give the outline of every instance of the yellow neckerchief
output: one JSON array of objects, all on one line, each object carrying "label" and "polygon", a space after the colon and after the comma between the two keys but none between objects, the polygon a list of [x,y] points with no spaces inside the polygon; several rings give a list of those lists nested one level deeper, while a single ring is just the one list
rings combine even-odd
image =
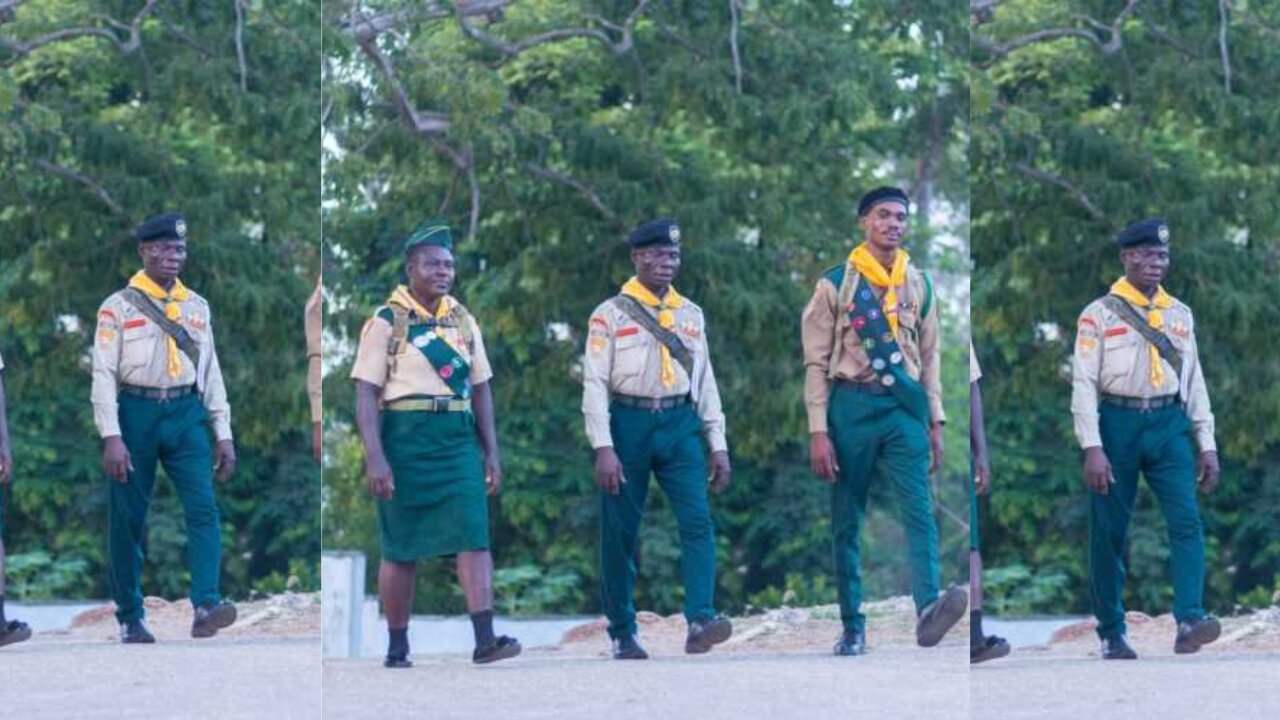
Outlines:
[{"label": "yellow neckerchief", "polygon": [[891,272],[886,271],[882,264],[871,253],[864,242],[856,247],[849,255],[848,261],[858,273],[867,278],[870,283],[885,290],[882,300],[882,309],[889,323],[894,337],[898,337],[899,323],[897,290],[905,284],[909,256],[904,250],[898,249]]},{"label": "yellow neckerchief", "polygon": [[[1159,285],[1154,298],[1149,298],[1137,289],[1126,278],[1122,277],[1110,287],[1110,293],[1119,297],[1147,311],[1147,321],[1149,326],[1159,331],[1163,329],[1164,319],[1161,310],[1172,307],[1172,297]],[[1158,388],[1163,384],[1164,374],[1159,353],[1155,345],[1148,343],[1150,372],[1149,379],[1153,388]]]},{"label": "yellow neckerchief", "polygon": [[[457,301],[448,295],[441,297],[436,312],[432,313],[416,299],[406,285],[399,285],[387,300],[387,305],[396,304],[413,312],[422,318],[431,318],[438,322],[442,322],[448,318]],[[443,332],[438,332],[437,336],[453,347],[455,351],[461,354],[463,350]]]},{"label": "yellow neckerchief", "polygon": [[[165,317],[177,323],[181,318],[181,309],[179,303],[190,299],[191,293],[176,277],[172,290],[167,292],[140,269],[129,281],[129,287],[137,289],[149,296],[165,303],[164,307]],[[176,340],[166,334],[167,354],[167,374],[173,378],[177,378],[181,370],[180,358]]]},{"label": "yellow neckerchief", "polygon": [[[671,310],[681,308],[685,300],[673,287],[669,287],[665,297],[660,299],[640,282],[637,277],[633,277],[621,287],[621,293],[635,299],[648,306],[658,309],[657,319],[660,326],[669,330],[675,326],[675,318]],[[660,380],[663,386],[669,388],[675,384],[674,367],[670,353],[665,344],[659,343],[662,362]]]}]

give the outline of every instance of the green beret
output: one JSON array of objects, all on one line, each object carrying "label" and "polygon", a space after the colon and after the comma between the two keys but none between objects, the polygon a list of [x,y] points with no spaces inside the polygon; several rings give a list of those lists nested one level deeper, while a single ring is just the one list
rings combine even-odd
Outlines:
[{"label": "green beret", "polygon": [[453,250],[453,245],[450,228],[447,220],[441,217],[436,216],[419,223],[409,235],[404,244],[404,252],[406,256],[416,247],[422,245],[436,245],[449,250]]}]

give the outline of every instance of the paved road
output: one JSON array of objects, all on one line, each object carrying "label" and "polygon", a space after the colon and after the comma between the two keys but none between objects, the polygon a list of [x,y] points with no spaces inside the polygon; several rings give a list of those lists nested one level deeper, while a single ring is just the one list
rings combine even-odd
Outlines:
[{"label": "paved road", "polygon": [[494,717],[504,720],[652,720],[664,718],[707,720],[816,720],[861,718],[919,720],[967,718],[969,673],[964,643],[951,643],[931,650],[902,645],[874,647],[872,653],[860,658],[836,658],[819,649],[812,652],[724,653],[695,657],[668,655],[641,662],[626,663],[552,650],[531,650],[515,660],[477,668],[462,656],[417,657],[412,670],[384,670],[378,660],[326,660],[324,664],[325,718],[418,718],[444,720]]},{"label": "paved road", "polygon": [[320,646],[319,638],[221,637],[208,640],[168,640],[149,646],[126,646],[100,640],[64,639],[39,634],[30,641],[0,649],[0,717],[33,720],[76,718],[153,718],[238,720],[244,718],[312,719],[321,717]]},{"label": "paved road", "polygon": [[1280,717],[1280,653],[1248,652],[1202,653],[1194,656],[1146,655],[1134,662],[1104,661],[1082,654],[1077,657],[1033,648],[975,667],[971,675],[973,717],[1009,720],[1060,718],[1122,720],[1203,720],[1207,719],[1270,720]]}]

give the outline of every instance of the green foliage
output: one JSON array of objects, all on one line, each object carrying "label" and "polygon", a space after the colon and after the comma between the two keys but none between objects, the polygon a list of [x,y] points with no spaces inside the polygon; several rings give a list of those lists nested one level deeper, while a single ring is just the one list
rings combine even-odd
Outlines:
[{"label": "green foliage", "polygon": [[[140,22],[140,46],[127,55],[101,36],[51,43],[20,57],[0,48],[0,338],[16,467],[13,501],[6,509],[7,546],[17,552],[47,552],[55,563],[84,563],[87,570],[57,592],[80,597],[106,597],[106,489],[89,399],[88,355],[98,306],[140,266],[130,231],[147,215],[178,208],[187,215],[191,232],[190,262],[183,280],[212,303],[220,361],[228,387],[240,466],[232,481],[215,489],[223,518],[224,593],[243,597],[263,579],[289,572],[314,579],[315,569],[295,572],[290,564],[300,558],[313,567],[318,556],[318,472],[309,452],[302,309],[318,271],[318,39],[314,3],[294,1],[244,4],[244,89],[235,46],[236,17],[232,3],[163,2]],[[143,2],[32,0],[0,20],[0,34],[25,41],[71,26],[111,27],[104,15],[128,24]],[[146,591],[173,597],[187,593],[182,513],[168,483],[161,481],[150,517]]]},{"label": "green foliage", "polygon": [[[1221,489],[1201,502],[1207,533],[1208,606],[1224,613],[1246,598],[1257,603],[1280,570],[1280,536],[1274,530],[1280,511],[1280,371],[1273,338],[1280,321],[1277,233],[1280,229],[1278,147],[1280,120],[1273,91],[1280,81],[1279,9],[1272,4],[1234,3],[1226,29],[1232,85],[1229,92],[1219,41],[1221,22],[1216,3],[1141,3],[1121,24],[1120,46],[1112,55],[1078,36],[1033,43],[1001,59],[983,51],[986,42],[1003,43],[1047,27],[1095,28],[1082,15],[1110,23],[1121,3],[1020,0],[1001,3],[975,40],[974,133],[970,149],[973,179],[974,333],[985,376],[984,390],[995,481],[983,546],[991,566],[1025,565],[1035,577],[1066,573],[1072,593],[1066,599],[1051,595],[1027,608],[1036,612],[1087,612],[1085,551],[1087,502],[1070,412],[1069,358],[1077,314],[1122,273],[1112,238],[1129,221],[1160,214],[1171,223],[1173,262],[1167,289],[1194,309],[1200,352],[1214,407],[1224,473]],[[1165,529],[1153,496],[1143,489],[1133,523],[1128,600],[1137,611],[1166,612],[1169,604]]]},{"label": "green foliage", "polygon": [[88,562],[81,558],[55,558],[43,550],[10,555],[6,559],[7,595],[16,600],[25,602],[29,601],[65,598],[68,593],[88,583]]},{"label": "green foliage", "polygon": [[995,568],[986,568],[983,575],[984,605],[994,609],[994,615],[1004,616],[1029,614],[1043,608],[1061,608],[1069,599],[1071,590],[1068,586],[1068,578],[1065,572],[1034,573],[1024,565],[1012,565]]},{"label": "green foliage", "polygon": [[[376,40],[417,111],[448,117],[447,133],[415,133],[395,109],[389,79],[343,29],[343,3],[326,4],[326,67],[325,278],[335,301],[327,307],[326,454],[323,535],[327,549],[361,549],[377,559],[377,536],[354,428],[350,362],[361,324],[401,278],[400,240],[423,216],[442,210],[459,231],[457,294],[481,322],[492,365],[506,483],[491,511],[496,565],[575,577],[577,583],[544,605],[550,612],[579,613],[598,610],[598,502],[582,425],[579,363],[587,317],[632,273],[623,239],[628,228],[649,217],[673,213],[685,231],[684,268],[678,287],[707,311],[712,356],[728,420],[735,481],[727,495],[714,499],[721,604],[734,611],[793,589],[809,598],[831,597],[828,492],[809,472],[798,319],[820,273],[851,250],[857,197],[875,184],[902,182],[921,203],[909,249],[934,274],[947,309],[946,398],[950,455],[939,485],[943,504],[963,519],[968,475],[963,283],[967,205],[968,31],[962,9],[953,2],[915,2],[908,8],[872,3],[741,3],[742,93],[737,92],[726,3],[655,2],[636,20],[633,49],[616,55],[594,38],[547,43],[509,58],[463,35],[456,18],[419,15],[420,2],[365,2],[370,17],[406,10],[416,17]],[[499,17],[471,19],[489,35],[510,43],[554,28],[591,26],[596,15],[619,25],[636,5],[620,0],[529,0],[510,4]],[[645,519],[637,600],[641,607],[675,613],[681,602],[674,519],[661,492],[654,492]],[[903,593],[908,583],[894,498],[878,485],[864,536],[868,591],[872,596]],[[424,563],[416,592],[419,611],[454,612],[462,608],[449,562]],[[942,520],[947,581],[967,579],[964,525]],[[469,238],[470,167],[480,200],[477,233]],[[551,328],[570,327],[567,341]]]}]

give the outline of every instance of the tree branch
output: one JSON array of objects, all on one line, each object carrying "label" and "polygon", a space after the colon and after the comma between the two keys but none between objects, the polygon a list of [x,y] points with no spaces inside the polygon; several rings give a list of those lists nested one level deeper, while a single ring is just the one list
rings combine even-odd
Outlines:
[{"label": "tree branch", "polygon": [[538,34],[513,43],[509,43],[490,35],[469,22],[465,13],[460,10],[456,13],[459,25],[467,37],[501,53],[509,59],[540,45],[576,38],[584,38],[593,39],[602,43],[616,56],[623,55],[633,47],[633,26],[651,0],[639,0],[636,6],[622,25],[617,25],[600,18],[596,18],[599,24],[621,35],[620,39],[616,42],[603,30],[592,28],[560,28]]},{"label": "tree branch", "polygon": [[[123,54],[128,55],[137,50],[141,43],[140,31],[142,22],[151,12],[158,0],[148,0],[128,25],[110,18],[104,18],[108,24],[128,33],[127,37],[122,37],[105,28],[93,27],[76,27],[60,29],[28,41],[16,41],[6,38],[0,37],[0,45],[19,58],[24,57],[44,46],[85,37],[96,37],[108,40]],[[0,20],[6,12],[12,14],[14,10],[24,0],[9,0],[8,4],[0,7]]]},{"label": "tree branch", "polygon": [[38,158],[34,162],[38,168],[50,174],[82,184],[88,189],[115,214],[123,214],[123,209],[102,186],[85,175],[69,168]]},{"label": "tree branch", "polygon": [[478,225],[481,206],[481,192],[476,172],[473,146],[469,144],[467,150],[467,156],[468,162],[466,170],[468,182],[470,187],[470,208],[468,240],[474,241]]},{"label": "tree branch", "polygon": [[447,132],[451,124],[450,119],[446,114],[419,110],[414,106],[402,84],[392,61],[378,47],[376,35],[362,35],[358,34],[354,36],[359,47],[379,68],[390,91],[396,108],[404,119],[417,134],[429,136],[440,136]]},{"label": "tree branch", "polygon": [[1022,163],[1015,163],[1014,169],[1027,177],[1056,186],[1068,192],[1076,201],[1083,208],[1096,220],[1105,224],[1111,225],[1107,218],[1093,203],[1086,193],[1060,176],[1030,166]]},{"label": "tree branch", "polygon": [[523,165],[527,170],[537,177],[564,185],[574,189],[603,216],[608,220],[615,223],[621,223],[616,213],[604,203],[598,193],[581,181],[569,175],[552,170],[535,163],[530,162]]},{"label": "tree branch", "polygon": [[[1096,30],[1080,28],[1047,28],[1023,35],[1002,43],[996,43],[978,36],[974,36],[974,43],[999,60],[1024,47],[1035,44],[1063,38],[1076,38],[1089,41],[1105,56],[1109,56],[1119,51],[1123,43],[1121,29],[1124,22],[1135,10],[1141,0],[1129,0],[1124,8],[1108,26],[1089,17],[1081,18]],[[988,7],[994,7],[995,3],[991,3]],[[1104,41],[1103,33],[1108,35]]]},{"label": "tree branch", "polygon": [[368,15],[358,10],[340,19],[337,23],[337,28],[342,32],[358,40],[362,38],[375,37],[408,22],[447,18],[455,11],[469,17],[497,17],[515,0],[458,0],[453,3],[453,11],[445,4],[431,0],[427,0],[415,8],[407,8]]},{"label": "tree branch", "polygon": [[1227,0],[1219,0],[1220,21],[1219,40],[1220,52],[1224,75],[1224,86],[1226,94],[1231,94],[1232,90],[1232,75],[1227,38],[1227,32],[1229,19],[1228,15]]},{"label": "tree branch", "polygon": [[243,15],[242,0],[233,0],[236,17],[235,42],[237,54],[237,58],[240,77],[240,84],[242,92],[247,92],[247,77],[245,55],[243,39],[243,30],[244,20]]},{"label": "tree branch", "polygon": [[730,11],[731,15],[731,26],[729,39],[735,76],[735,85],[737,93],[741,95],[743,91],[742,82],[742,71],[740,55],[738,43],[739,17],[737,0],[729,0]]}]

